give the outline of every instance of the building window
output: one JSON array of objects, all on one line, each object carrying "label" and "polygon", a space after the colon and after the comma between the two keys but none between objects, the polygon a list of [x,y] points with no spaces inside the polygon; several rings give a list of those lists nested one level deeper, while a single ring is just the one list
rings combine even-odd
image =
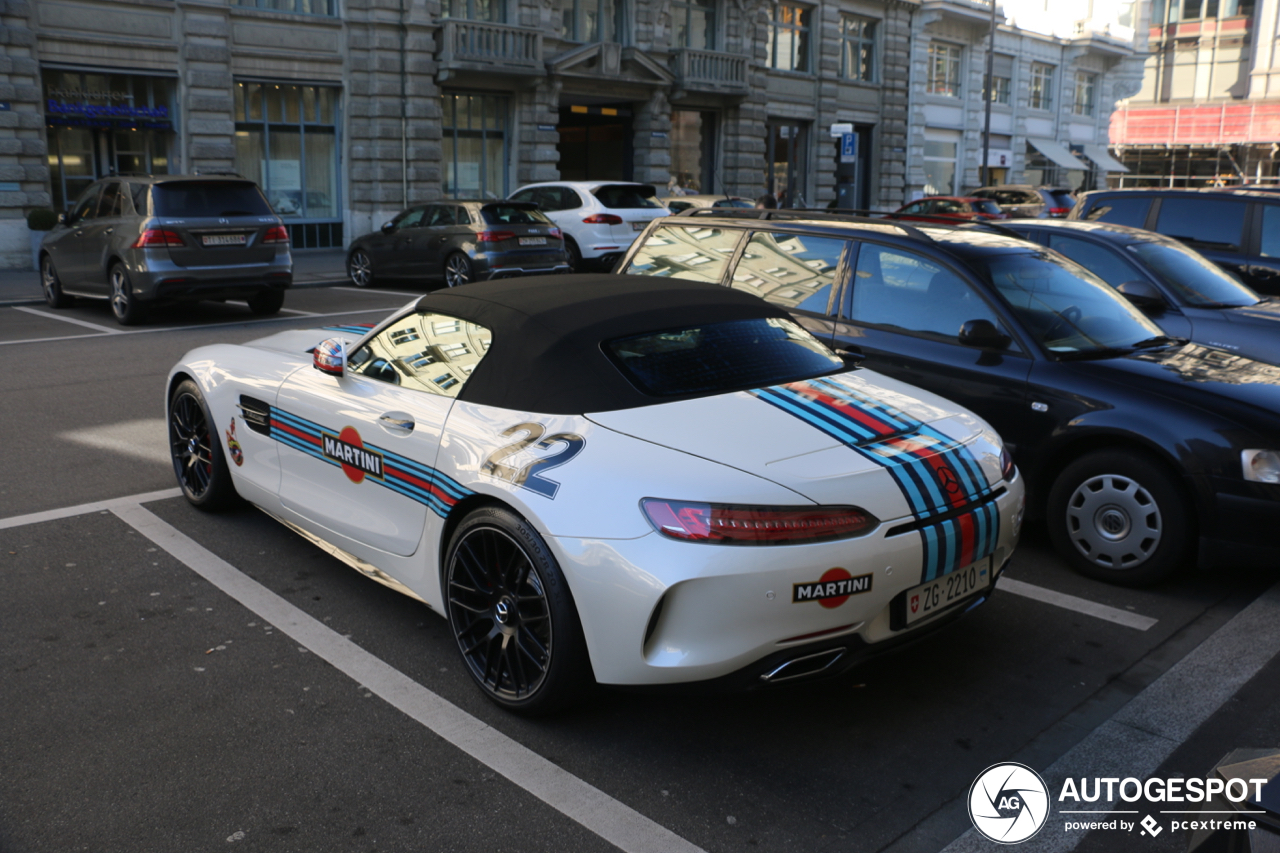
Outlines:
[{"label": "building window", "polygon": [[621,41],[616,3],[612,0],[553,0],[553,21],[559,20],[561,38],[571,41],[590,43],[601,41]]},{"label": "building window", "polygon": [[952,195],[955,191],[955,184],[958,144],[953,141],[945,141],[925,140],[923,163],[926,180],[924,188],[925,195]]},{"label": "building window", "polygon": [[1077,72],[1075,76],[1075,92],[1073,106],[1074,114],[1084,116],[1093,116],[1095,112],[1095,91],[1096,75],[1084,72]]},{"label": "building window", "polygon": [[938,43],[931,43],[928,50],[928,66],[926,91],[931,94],[941,95],[949,97],[959,97],[960,87],[961,49],[957,46]]},{"label": "building window", "polygon": [[504,9],[505,3],[501,0],[442,0],[441,9],[441,17],[477,21],[500,23],[505,21]]},{"label": "building window", "polygon": [[[260,184],[275,212],[288,220],[336,220],[339,215],[338,145],[337,140],[339,89],[330,87],[240,81],[235,88],[235,168],[238,173]],[[290,226],[295,245],[301,248],[342,245],[340,222],[337,230]]]},{"label": "building window", "polygon": [[715,0],[672,0],[671,5],[672,26],[674,30],[674,47],[710,50],[715,49]]},{"label": "building window", "polygon": [[875,41],[876,25],[875,21],[842,13],[840,31],[841,43],[841,76],[846,79],[868,82],[875,82]]},{"label": "building window", "polygon": [[1032,63],[1031,67],[1029,107],[1033,109],[1050,110],[1053,104],[1054,66],[1038,63]]},{"label": "building window", "polygon": [[774,69],[807,73],[811,72],[810,45],[811,7],[779,1],[773,8],[768,49],[767,66]]},{"label": "building window", "polygon": [[256,8],[272,11],[314,15],[332,16],[336,14],[336,0],[232,0],[233,5]]},{"label": "building window", "polygon": [[442,95],[442,152],[445,165],[444,194],[456,198],[506,198],[508,188],[507,165],[508,156],[506,128],[509,106],[507,97],[491,95],[451,94]]},{"label": "building window", "polygon": [[990,98],[993,103],[1009,105],[1011,97],[1011,78],[1005,77],[993,76],[989,78],[984,75],[984,89],[990,90]]}]

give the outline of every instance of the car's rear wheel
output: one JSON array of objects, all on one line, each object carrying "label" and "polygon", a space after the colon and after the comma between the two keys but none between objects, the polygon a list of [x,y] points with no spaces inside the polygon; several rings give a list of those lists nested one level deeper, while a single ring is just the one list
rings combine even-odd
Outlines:
[{"label": "car's rear wheel", "polygon": [[61,283],[51,257],[47,254],[42,256],[40,262],[41,282],[46,301],[51,308],[60,309],[69,307],[74,303],[74,298],[63,294]]},{"label": "car's rear wheel", "polygon": [[553,555],[529,523],[508,509],[489,505],[469,513],[453,534],[445,565],[445,594],[449,621],[470,677],[490,699],[509,710],[535,715],[559,709],[579,698],[592,681],[582,629],[570,591]]},{"label": "car's rear wheel", "polygon": [[126,326],[138,324],[143,318],[145,309],[133,292],[130,278],[126,269],[123,264],[117,263],[112,265],[109,272],[110,294],[110,303],[113,314],[119,323]]},{"label": "car's rear wheel", "polygon": [[192,504],[203,509],[218,509],[229,505],[235,498],[236,494],[219,436],[197,385],[192,380],[184,380],[173,390],[168,407],[168,432],[172,463],[175,475],[186,499]]},{"label": "car's rear wheel", "polygon": [[566,235],[564,239],[564,246],[569,265],[574,272],[583,272],[583,259],[580,250],[574,239]]},{"label": "car's rear wheel", "polygon": [[350,280],[357,287],[368,287],[372,285],[375,279],[373,262],[366,251],[358,249],[350,254],[348,258],[347,269]]},{"label": "car's rear wheel", "polygon": [[279,312],[283,306],[285,299],[285,291],[272,289],[260,291],[248,300],[248,307],[254,315],[265,316],[273,315]]},{"label": "car's rear wheel", "polygon": [[1150,585],[1171,576],[1183,563],[1193,542],[1190,515],[1183,492],[1174,474],[1162,463],[1141,453],[1116,449],[1091,452],[1068,465],[1055,481],[1048,499],[1049,532],[1058,551],[1078,572],[1089,577],[1126,586]]},{"label": "car's rear wheel", "polygon": [[460,253],[453,253],[445,261],[445,282],[451,288],[469,283],[473,280],[474,274],[472,261],[464,254]]}]

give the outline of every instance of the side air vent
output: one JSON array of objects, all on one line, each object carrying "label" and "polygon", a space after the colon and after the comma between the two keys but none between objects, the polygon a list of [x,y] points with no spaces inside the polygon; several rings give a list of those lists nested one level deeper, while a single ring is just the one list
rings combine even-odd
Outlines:
[{"label": "side air vent", "polygon": [[271,405],[265,402],[245,395],[241,395],[238,407],[246,424],[251,431],[270,436],[271,431],[270,422]]}]

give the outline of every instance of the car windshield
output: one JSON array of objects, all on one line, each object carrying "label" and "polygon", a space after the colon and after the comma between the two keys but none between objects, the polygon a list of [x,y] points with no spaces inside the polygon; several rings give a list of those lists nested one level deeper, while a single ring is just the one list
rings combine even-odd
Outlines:
[{"label": "car windshield", "polygon": [[844,362],[814,337],[791,320],[779,318],[758,318],[673,328],[604,342],[604,349],[632,384],[643,393],[658,396],[715,393],[740,389],[764,387],[826,375],[844,369]]},{"label": "car windshield", "polygon": [[646,185],[604,185],[594,190],[593,194],[604,207],[614,209],[655,209],[664,207],[657,198],[653,187]]},{"label": "car windshield", "polygon": [[164,217],[217,217],[240,216],[270,216],[274,213],[257,186],[251,182],[221,181],[179,181],[154,184],[152,196],[155,214]]},{"label": "car windshield", "polygon": [[1205,257],[1183,246],[1167,243],[1143,242],[1129,245],[1127,250],[1138,255],[1157,276],[1192,306],[1203,307],[1231,307],[1253,305],[1260,301],[1255,293]]},{"label": "car windshield", "polygon": [[974,263],[991,282],[1022,322],[1028,333],[1048,350],[1062,357],[1085,357],[1125,352],[1163,338],[1161,330],[1111,288],[1087,270],[1062,256],[1045,252],[1022,254],[1004,254],[975,259]]},{"label": "car windshield", "polygon": [[539,210],[523,206],[506,204],[489,204],[481,208],[481,215],[485,223],[490,225],[509,224],[551,224],[550,220]]}]

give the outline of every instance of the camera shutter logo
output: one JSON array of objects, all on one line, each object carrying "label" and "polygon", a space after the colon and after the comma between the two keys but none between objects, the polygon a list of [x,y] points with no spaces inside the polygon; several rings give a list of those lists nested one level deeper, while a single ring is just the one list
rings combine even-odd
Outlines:
[{"label": "camera shutter logo", "polygon": [[1016,844],[1032,838],[1045,824],[1049,811],[1049,797],[1047,787],[1040,775],[1025,765],[1014,763],[1001,763],[990,767],[977,777],[969,792],[968,805],[970,817],[976,829],[989,840],[1003,844]]}]

